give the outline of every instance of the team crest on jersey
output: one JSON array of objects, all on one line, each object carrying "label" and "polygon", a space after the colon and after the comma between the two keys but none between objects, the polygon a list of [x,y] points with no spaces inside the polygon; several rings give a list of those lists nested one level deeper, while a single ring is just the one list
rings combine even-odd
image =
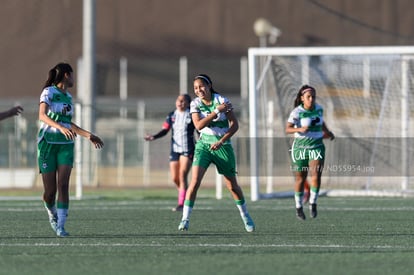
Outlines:
[{"label": "team crest on jersey", "polygon": [[64,115],[70,114],[71,110],[72,110],[72,106],[69,104],[63,104],[62,113]]},{"label": "team crest on jersey", "polygon": [[314,118],[312,118],[311,125],[311,126],[315,126],[316,125],[320,122],[320,118],[318,117]]}]

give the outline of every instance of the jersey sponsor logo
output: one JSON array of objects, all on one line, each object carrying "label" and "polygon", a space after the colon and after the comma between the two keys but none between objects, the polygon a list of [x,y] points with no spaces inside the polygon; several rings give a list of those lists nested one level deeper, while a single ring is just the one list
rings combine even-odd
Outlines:
[{"label": "jersey sponsor logo", "polygon": [[318,149],[315,150],[311,149],[303,148],[305,149],[298,149],[292,150],[292,158],[294,162],[298,161],[299,160],[304,160],[308,159],[317,160],[321,160],[323,159],[322,152]]}]

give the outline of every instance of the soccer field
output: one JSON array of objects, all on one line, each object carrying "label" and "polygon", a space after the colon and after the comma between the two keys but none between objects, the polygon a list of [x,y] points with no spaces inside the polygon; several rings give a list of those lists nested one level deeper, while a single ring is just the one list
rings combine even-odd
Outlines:
[{"label": "soccer field", "polygon": [[267,200],[247,203],[256,225],[256,232],[246,233],[234,202],[227,195],[221,200],[216,200],[211,192],[201,190],[192,215],[189,232],[179,232],[177,228],[182,214],[173,212],[170,208],[176,205],[175,189],[167,190],[132,190],[120,192],[85,193],[85,199],[78,201],[72,199],[66,229],[72,235],[67,238],[56,238],[49,225],[47,216],[40,200],[12,200],[4,199],[0,201],[0,274],[225,274],[412,274],[414,267],[414,200],[406,198],[319,198],[319,214],[316,219],[298,220],[295,216],[293,199]]}]

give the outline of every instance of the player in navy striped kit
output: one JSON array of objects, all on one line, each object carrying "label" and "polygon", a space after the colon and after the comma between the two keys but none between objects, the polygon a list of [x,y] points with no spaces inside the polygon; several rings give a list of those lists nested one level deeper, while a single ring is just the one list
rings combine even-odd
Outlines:
[{"label": "player in navy striped kit", "polygon": [[171,137],[170,166],[170,171],[172,179],[176,186],[178,191],[178,205],[171,210],[176,211],[182,211],[187,188],[188,186],[188,175],[193,158],[195,145],[194,136],[195,128],[190,115],[189,109],[191,98],[188,94],[180,94],[176,100],[176,109],[168,114],[162,126],[161,131],[154,135],[148,135],[143,139],[150,141],[163,137],[171,130]]}]

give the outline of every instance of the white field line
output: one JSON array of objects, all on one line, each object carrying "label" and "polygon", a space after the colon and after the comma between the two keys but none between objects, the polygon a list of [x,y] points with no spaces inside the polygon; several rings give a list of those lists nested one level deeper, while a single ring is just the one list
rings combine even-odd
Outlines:
[{"label": "white field line", "polygon": [[[144,203],[130,202],[120,202],[118,203],[111,202],[107,203],[90,205],[71,205],[70,209],[73,211],[82,210],[104,211],[107,210],[135,210],[139,209],[144,210],[166,210],[171,211],[171,202],[148,202]],[[323,204],[319,208],[320,211],[370,211],[374,212],[391,211],[414,211],[414,206],[386,207],[378,207],[374,206],[370,207],[352,207],[348,206],[344,207],[340,206],[336,207],[324,207]],[[45,211],[42,203],[37,203],[35,204],[24,204],[0,205],[0,212],[32,212]],[[276,205],[274,206],[250,205],[250,209],[255,211],[266,210],[273,210],[277,211],[284,210],[289,210],[293,209],[293,206],[280,206]],[[194,209],[197,210],[204,210],[225,211],[234,208],[231,206],[219,207],[211,206],[207,204],[196,205]]]},{"label": "white field line", "polygon": [[[85,208],[74,207],[70,208],[70,211],[87,210],[95,211],[118,210],[126,210],[124,211],[131,210],[135,211],[138,210],[150,210],[171,211],[171,207],[151,207],[149,206],[144,208],[128,207],[83,207]],[[322,210],[322,208],[318,209],[321,211],[346,211],[344,212],[353,211],[366,211],[377,212],[392,211],[398,212],[405,211],[410,212],[414,211],[414,207],[401,207],[399,208],[326,208]],[[0,213],[3,212],[45,212],[44,208],[40,207],[36,209],[31,208],[0,208]],[[219,212],[229,209],[220,209],[212,207],[199,207],[195,209],[196,211],[201,210],[213,210]],[[291,207],[283,207],[285,208],[269,209],[267,210],[289,210],[294,209]]]},{"label": "white field line", "polygon": [[[143,210],[158,210],[163,211],[167,210],[171,212],[173,205],[169,204],[168,206],[158,206],[148,205],[143,207],[125,206],[80,206],[82,207],[76,206],[71,206],[70,211],[86,210],[91,211],[96,211],[119,210],[132,210],[136,211]],[[0,213],[3,212],[45,212],[44,206],[40,205],[39,206],[33,207],[28,206],[26,207],[11,207],[13,206],[5,207],[0,207]],[[228,208],[222,209],[211,207],[197,207],[197,210],[215,210],[219,211],[228,210]]]},{"label": "white field line", "polygon": [[294,248],[339,249],[347,249],[392,250],[398,249],[403,250],[414,250],[414,248],[410,246],[374,245],[344,245],[336,244],[326,245],[314,244],[316,245],[308,244],[243,244],[239,243],[235,244],[212,244],[208,243],[190,244],[170,244],[152,243],[148,244],[142,243],[137,243],[133,244],[129,243],[105,243],[100,242],[96,243],[64,243],[66,244],[58,243],[0,243],[0,247],[177,247],[190,248],[194,247],[231,248]]}]

